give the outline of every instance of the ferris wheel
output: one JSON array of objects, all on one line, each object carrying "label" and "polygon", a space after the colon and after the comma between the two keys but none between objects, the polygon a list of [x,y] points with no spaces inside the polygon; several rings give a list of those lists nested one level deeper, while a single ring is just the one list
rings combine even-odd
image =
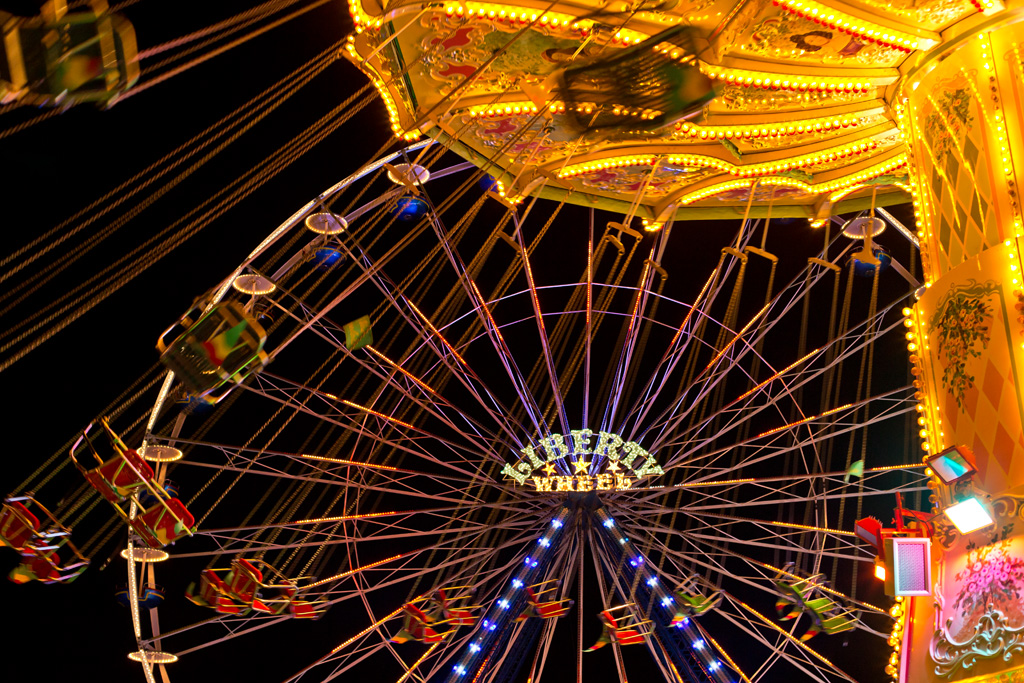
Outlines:
[{"label": "ferris wheel", "polygon": [[[149,681],[195,675],[189,663],[243,659],[250,642],[271,633],[279,644],[315,630],[326,646],[314,654],[287,644],[289,680],[514,681],[570,676],[624,681],[643,674],[675,681],[861,680],[858,672],[884,669],[893,618],[859,588],[875,559],[852,532],[864,505],[925,489],[924,467],[884,453],[875,445],[914,413],[913,390],[903,377],[871,372],[875,350],[901,341],[907,285],[879,287],[881,265],[865,274],[854,241],[820,230],[803,250],[791,234],[785,253],[773,254],[767,237],[807,229],[747,220],[706,254],[679,226],[648,235],[596,213],[542,200],[517,209],[502,202],[493,180],[427,141],[376,161],[320,194],[274,231],[158,341],[167,373],[131,398],[115,419],[90,424],[71,449],[88,482],[89,510],[115,510],[114,524],[128,528],[126,601],[138,649],[130,653]],[[66,550],[47,557],[57,582],[84,568]],[[41,499],[10,500],[21,516],[3,528],[8,541]]]}]

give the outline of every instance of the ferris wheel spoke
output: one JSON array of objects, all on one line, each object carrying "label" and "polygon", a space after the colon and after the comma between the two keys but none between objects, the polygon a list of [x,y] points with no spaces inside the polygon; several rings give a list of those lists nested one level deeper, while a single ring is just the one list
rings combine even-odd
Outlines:
[{"label": "ferris wheel spoke", "polygon": [[[278,390],[275,395],[288,395],[291,402],[305,406],[311,397],[317,398],[334,411],[330,414],[336,417],[345,415],[335,407],[338,403],[384,420],[392,425],[409,429],[434,443],[441,443],[453,450],[464,451],[475,458],[485,461],[491,459],[501,462],[499,457],[492,451],[488,451],[461,444],[419,427],[415,426],[391,416],[354,402],[276,375],[261,372],[261,379],[274,380],[281,386],[268,385]],[[475,443],[478,439],[461,431],[461,428],[453,427],[468,443]],[[270,389],[264,389],[264,395],[271,398]],[[324,414],[314,414],[323,420]],[[447,419],[443,419],[444,425],[449,426]],[[436,417],[437,413],[429,412]],[[288,389],[293,392],[289,396]],[[470,460],[469,456],[463,459]]]},{"label": "ferris wheel spoke", "polygon": [[[788,393],[794,392],[825,373],[839,361],[860,351],[870,342],[862,338],[858,338],[858,343],[848,344],[840,357],[823,367],[812,370],[808,368],[802,375],[797,377],[791,383],[783,383],[784,390]],[[701,441],[694,442],[690,441],[684,442],[689,446],[687,454],[697,451],[719,438],[730,428],[751,420],[763,410],[770,407],[775,403],[775,399],[771,399],[767,404],[760,406],[743,405],[735,407],[731,403],[727,407],[735,413],[742,414],[742,420],[738,423],[734,423],[724,428],[718,433],[705,436]],[[756,397],[748,391],[739,398],[748,398],[752,400]],[[702,424],[688,431],[693,432],[699,431]],[[896,328],[893,324],[886,332]],[[819,351],[818,358],[824,357]],[[828,350],[827,346],[822,350]]]},{"label": "ferris wheel spoke", "polygon": [[[870,563],[875,559],[854,553],[841,553],[837,551],[823,551],[801,545],[799,537],[795,539],[780,535],[769,536],[761,538],[743,536],[742,539],[736,536],[723,533],[713,534],[705,534],[690,530],[685,533],[688,539],[694,539],[698,541],[735,543],[741,543],[746,546],[762,548],[807,555],[815,557],[827,557],[852,561]],[[765,540],[772,538],[786,543]],[[722,530],[718,527],[710,527],[718,531]],[[665,531],[664,527],[653,527],[660,528]]]},{"label": "ferris wheel spoke", "polygon": [[514,358],[498,326],[494,320],[485,300],[465,265],[458,255],[450,241],[449,236],[436,213],[430,212],[429,222],[466,296],[477,316],[478,320],[484,327],[495,351],[499,357],[508,377],[523,407],[533,423],[537,433],[546,433],[546,426],[542,428],[542,414],[536,403],[525,379],[515,362]]},{"label": "ferris wheel spoke", "polygon": [[[607,596],[613,589],[628,603],[632,603],[627,611],[636,622],[650,621],[650,616],[636,604],[635,587],[628,584],[620,569],[624,561],[614,559],[613,554],[621,554],[621,550],[617,553],[612,553],[604,538],[599,537],[602,542],[597,546],[601,549],[594,554],[595,562],[599,562],[610,578],[609,592],[602,587],[602,592]],[[650,652],[653,660],[667,682],[675,679],[673,674],[666,665],[671,659],[661,646],[660,641],[655,642],[655,637],[644,638],[644,643]],[[616,661],[620,671],[620,678],[627,678],[620,650],[616,649]],[[618,643],[613,641],[612,645],[618,648]],[[599,570],[599,582],[602,577]]]},{"label": "ferris wheel spoke", "polygon": [[[857,681],[815,650],[786,631],[749,605],[737,599],[728,592],[723,591],[723,595],[728,602],[740,610],[736,613],[748,615],[746,621],[749,626],[764,626],[782,635],[786,644],[792,646],[789,651],[782,649],[776,650],[790,663],[818,679],[828,683],[830,679],[817,677],[827,672],[843,680],[853,683]],[[821,671],[820,664],[825,664],[825,671]],[[809,670],[807,666],[814,667],[814,674]],[[794,657],[791,652],[795,652],[801,659]]]},{"label": "ferris wheel spoke", "polygon": [[[202,622],[203,624],[210,623],[218,623],[229,630],[227,634],[192,647],[177,652],[176,654],[181,657],[230,640],[259,631],[268,627],[282,624],[292,620],[291,616],[280,616],[262,615],[242,617],[236,620],[223,620],[215,622]],[[161,634],[160,640],[166,639],[168,634]],[[184,632],[184,628],[176,633]]]},{"label": "ferris wheel spoke", "polygon": [[[333,680],[346,673],[351,669],[368,659],[375,654],[376,654],[388,648],[388,642],[381,642],[368,645],[349,653],[329,672],[322,678],[318,680],[322,682]],[[288,681],[298,681],[309,670],[304,670],[299,674],[286,680]]]},{"label": "ferris wheel spoke", "polygon": [[785,646],[792,643],[785,638],[790,634],[767,627],[760,620],[736,607],[725,597],[726,608],[720,606],[717,612],[719,616],[750,637],[765,648],[763,664],[750,676],[749,680],[756,683],[762,680],[762,675],[770,672],[776,660],[781,659],[811,680],[820,683],[834,683],[835,677],[826,677],[819,662],[811,661],[804,657],[799,657],[788,651]]},{"label": "ferris wheel spoke", "polygon": [[[471,443],[475,442],[484,437],[493,442],[497,442],[508,448],[512,447],[463,412],[459,411],[424,381],[408,370],[397,364],[371,345],[366,347],[371,355],[362,357],[350,351],[338,337],[345,334],[325,318],[311,329],[340,352],[364,369],[383,380],[384,386],[388,386],[395,390],[424,414],[433,417]],[[454,420],[444,410],[454,411],[456,417],[468,423],[475,433],[469,434]],[[336,334],[328,335],[320,333],[320,328],[330,323]],[[370,362],[375,359],[380,362]]]},{"label": "ferris wheel spoke", "polygon": [[[485,462],[494,456],[486,456],[484,451],[436,436],[429,432],[402,421],[361,405],[321,392],[308,392],[307,397],[316,396],[323,407],[320,412],[303,403],[297,402],[292,393],[293,388],[305,389],[301,386],[283,379],[284,389],[269,385],[270,376],[249,384],[243,385],[247,390],[315,418],[342,428],[358,437],[370,440],[450,470],[481,483],[488,483],[500,488],[502,484],[485,474],[480,463]],[[443,445],[459,458],[459,462],[473,467],[476,471],[467,470],[449,460],[443,459],[424,448],[413,447],[419,445],[417,439],[400,433],[400,438],[384,438],[379,430],[369,429],[354,418],[337,407],[338,402],[357,411],[365,418],[374,418],[380,421],[383,427],[393,428],[398,426],[408,429],[429,442]]]},{"label": "ferris wheel spoke", "polygon": [[[570,426],[563,399],[563,392],[560,385],[558,375],[555,369],[548,334],[544,322],[544,317],[537,292],[537,288],[530,262],[530,255],[522,233],[522,226],[517,222],[515,233],[528,286],[543,357],[551,387],[552,397],[555,403],[562,427],[563,433],[569,433]],[[473,282],[473,288],[479,297],[479,292]],[[481,296],[481,305],[486,305]],[[490,320],[490,311],[485,315]],[[544,434],[538,426],[538,433]],[[559,211],[560,205],[555,211]]]},{"label": "ferris wheel spoke", "polygon": [[[420,478],[428,478],[435,481],[450,482],[452,489],[461,491],[467,486],[480,483],[479,481],[468,477],[403,468],[304,453],[296,453],[270,449],[244,446],[234,446],[213,442],[177,437],[153,437],[150,442],[173,446],[178,445],[198,446],[221,452],[230,466],[238,462],[263,462],[272,458],[282,458],[289,462],[298,462],[313,473],[307,477],[288,474],[280,468],[268,469],[267,473],[287,478],[308,479],[319,483],[334,484],[336,479],[346,484],[352,481],[349,470],[375,472],[387,477],[387,481],[399,485]],[[190,458],[177,461],[176,466],[223,467],[216,463],[199,462]],[[325,465],[339,465],[347,472],[341,473],[327,469]]]},{"label": "ferris wheel spoke", "polygon": [[[786,475],[692,482],[669,486],[632,489],[637,492],[645,491],[644,495],[635,497],[635,503],[652,510],[657,509],[661,514],[682,508],[675,506],[662,505],[656,502],[662,496],[680,489],[687,489],[704,500],[728,501],[727,495],[732,495],[741,490],[750,502],[758,501],[763,496],[789,492],[802,484],[833,492],[845,488],[861,489],[873,493],[891,493],[915,486],[925,486],[928,480],[924,473],[925,465],[911,465],[889,466],[865,469],[860,479],[854,482],[848,472],[829,472],[814,474]],[[905,481],[894,488],[886,479],[899,472],[905,477]],[[798,502],[807,499],[796,492],[792,500]],[[706,492],[712,488],[721,489],[713,493]],[[757,493],[748,492],[749,488]]]},{"label": "ferris wheel spoke", "polygon": [[[451,513],[457,512],[466,513],[468,508],[464,505],[457,505],[434,508],[429,508],[331,516],[270,523],[259,525],[251,525],[200,530],[194,533],[194,537],[226,537],[231,534],[246,532],[256,533],[273,528],[302,528],[320,524],[341,522],[392,525],[397,524],[399,520],[412,518],[418,515],[448,519]],[[522,513],[522,508],[511,502],[495,502],[476,505],[468,512],[475,513],[490,509],[512,514]]]},{"label": "ferris wheel spoke", "polygon": [[[687,312],[650,377],[644,389],[639,392],[637,401],[623,420],[624,425],[635,415],[634,425],[629,433],[631,441],[637,438],[637,432],[667,384],[676,367],[683,359],[694,339],[693,331],[699,321],[707,316],[705,312],[699,308],[704,302],[705,295],[717,276],[719,269],[715,268],[692,304],[689,303]],[[691,322],[696,313],[697,321]]]},{"label": "ferris wheel spoke", "polygon": [[[456,423],[439,411],[439,405],[454,410],[460,418],[468,421],[472,426],[485,431],[489,439],[498,440],[497,436],[487,430],[464,413],[456,409],[422,379],[392,360],[371,345],[367,347],[372,356],[390,368],[383,373],[381,367],[352,353],[346,346],[344,331],[325,316],[316,315],[311,317],[308,328],[348,357],[358,362],[360,366],[378,376],[428,414],[432,414],[451,428],[462,433],[461,429]],[[343,247],[355,263],[362,265],[365,273],[372,273],[372,280],[391,306],[407,324],[418,331],[422,339],[428,339],[415,314],[423,315],[404,296],[394,293],[395,286],[380,269],[372,269],[373,262],[368,255],[356,246],[358,256],[342,243]],[[485,404],[474,388],[473,392],[508,435],[514,438],[514,431],[493,412],[493,407]],[[397,381],[398,375],[413,383],[413,387],[405,386]],[[423,399],[415,395],[413,391],[424,394]],[[462,382],[470,387],[474,387],[472,382]],[[435,352],[442,356],[439,350],[435,348]],[[468,440],[473,439],[463,433]]]},{"label": "ferris wheel spoke", "polygon": [[[475,371],[474,372],[456,349],[419,309],[405,297],[401,297],[423,322],[426,327],[421,329],[420,334],[427,346],[431,348],[447,369],[473,397],[478,405],[488,414],[513,443],[521,445],[519,435],[515,426],[507,418],[511,413],[493,394]],[[434,344],[434,337],[441,342],[443,349]],[[484,400],[481,390],[488,400]]]},{"label": "ferris wheel spoke", "polygon": [[[592,550],[600,548],[599,542],[595,542],[593,528],[589,528],[587,532],[588,534],[588,545],[592,549],[591,556],[597,578],[598,587],[602,596],[600,605],[603,609],[607,609],[606,599],[604,596],[610,595],[610,591],[606,589],[603,567],[605,564],[605,559],[600,551],[594,552]],[[615,660],[619,683],[627,683],[627,677],[625,673],[621,656],[620,645],[614,641],[611,643]]]},{"label": "ferris wheel spoke", "polygon": [[[384,274],[383,268],[396,254],[395,248],[390,249],[381,260],[375,261],[367,254],[356,246],[360,258],[356,258],[349,249],[354,261],[363,271],[365,279],[356,283],[360,285],[370,280],[384,295],[391,306],[418,334],[420,340],[433,350],[450,371],[477,400],[509,438],[514,440],[518,438],[515,432],[502,416],[508,413],[500,404],[491,405],[483,399],[477,388],[478,380],[452,345],[446,341],[417,307],[403,294],[394,292],[395,286]],[[341,344],[340,339],[344,333],[324,317],[325,310],[315,315],[302,331],[315,322],[322,321],[322,325],[329,328],[329,337],[335,345]],[[432,336],[438,336],[450,354],[460,362],[454,363],[443,350],[434,345]],[[339,298],[335,298],[327,309],[331,308],[338,303]],[[433,335],[420,325],[419,319],[429,328]],[[431,253],[440,252],[440,248],[436,247]]]},{"label": "ferris wheel spoke", "polygon": [[[663,443],[682,423],[714,390],[718,388],[730,373],[740,367],[736,361],[734,350],[737,346],[749,346],[749,342],[740,343],[753,327],[765,314],[770,306],[765,306],[752,316],[749,321],[726,342],[721,349],[716,349],[714,356],[707,365],[694,376],[691,385],[698,387],[696,397],[686,397],[688,405],[679,411],[678,406],[682,405],[683,398],[677,400],[677,409],[669,412],[669,417],[660,424],[661,428],[651,445],[651,450],[659,449]],[[646,429],[645,434],[651,431]]]},{"label": "ferris wheel spoke", "polygon": [[[673,486],[660,487],[669,490],[676,488],[702,488],[706,486],[728,486],[749,483],[755,484],[794,479],[813,479],[833,477],[844,479],[850,476],[845,472],[786,476],[779,478],[743,477],[746,467],[762,461],[825,443],[827,441],[861,429],[865,424],[870,425],[900,416],[912,411],[905,399],[878,400],[884,412],[863,423],[838,423],[840,428],[829,431],[829,424],[822,425],[819,430],[800,441],[787,444],[781,432],[773,438],[772,442],[781,442],[781,445],[764,444],[758,446],[751,455],[722,472],[735,477],[731,479],[703,479],[703,472],[730,452],[726,448],[692,458],[687,462],[671,468],[696,475],[694,480]],[[871,473],[901,470],[924,469],[918,465],[867,468],[864,473]],[[699,462],[708,458],[711,462]]]},{"label": "ferris wheel spoke", "polygon": [[[800,426],[805,435],[790,445],[780,447],[774,446],[776,453],[797,451],[858,429],[898,417],[914,410],[914,404],[910,396],[910,387],[902,387],[853,403],[846,403],[837,408],[829,409],[819,415],[804,418],[738,441],[728,446],[724,446],[702,453],[690,442],[684,441],[672,444],[677,450],[674,460],[687,460],[682,466],[691,467],[698,462],[700,468],[710,467],[709,459],[713,462],[739,446],[753,445],[764,447],[788,437],[796,437],[796,433],[785,431]],[[878,412],[860,421],[856,420],[859,411],[868,405]],[[757,441],[771,436],[767,444],[757,445]],[[831,418],[827,421],[816,422],[824,418]]]},{"label": "ferris wheel spoke", "polygon": [[[429,576],[433,577],[435,581],[448,569],[463,565],[463,569],[446,578],[446,581],[460,581],[471,577],[470,569],[465,568],[466,563],[472,560],[479,560],[516,546],[522,546],[531,538],[534,531],[528,528],[506,541],[487,547],[468,547],[447,541],[443,547],[451,546],[454,552],[443,561],[435,564],[410,568],[400,572],[396,570],[387,570],[390,574],[378,579],[368,591],[378,590]],[[336,588],[323,591],[322,595],[329,598],[327,604],[331,605],[353,599],[357,595],[348,589]],[[496,575],[501,575],[521,562],[521,558],[517,556],[506,563],[481,574],[478,578],[480,583],[485,583]],[[422,554],[434,548],[422,548],[417,554]],[[338,597],[329,597],[337,593]]]},{"label": "ferris wheel spoke", "polygon": [[[739,361],[748,353],[752,352],[774,326],[795,303],[800,297],[804,296],[817,279],[813,279],[797,276],[755,315],[739,333],[722,349],[717,351],[716,356],[701,374],[709,373],[713,377],[720,377],[722,372],[711,372],[717,362],[724,357],[731,361],[731,366],[723,369],[727,372],[731,368],[739,367]],[[679,409],[686,402],[691,408],[701,401],[684,396],[677,398],[672,408],[663,412],[659,418],[651,421],[651,426],[643,432],[646,434],[660,427],[660,434],[656,439],[656,444],[673,432],[675,427],[665,430],[666,426],[681,424]],[[735,353],[730,352],[737,343],[756,322],[757,326],[745,343],[738,345],[739,351]],[[706,382],[701,395],[707,394],[718,382]],[[724,278],[718,282],[718,287],[708,300],[713,301],[724,284]],[[718,268],[705,285],[705,290],[714,281]],[[662,387],[670,372],[669,368],[662,381]],[[770,312],[777,312],[774,317],[766,316]],[[694,306],[695,308],[702,297],[698,296]],[[690,411],[686,409],[681,417],[688,415]],[[784,301],[787,294],[791,295],[788,301]],[[679,347],[680,355],[683,349]],[[672,416],[677,417],[673,422]]]},{"label": "ferris wheel spoke", "polygon": [[[685,562],[699,565],[709,570],[721,573],[734,581],[738,581],[768,594],[774,598],[778,595],[770,582],[775,577],[782,575],[788,576],[795,580],[801,578],[797,575],[751,557],[734,549],[733,545],[741,547],[745,544],[745,538],[734,538],[729,546],[724,545],[713,540],[705,545],[694,543],[685,533],[680,536],[685,542],[693,547],[693,552],[689,553],[670,548],[663,540],[658,539],[657,544],[663,553],[680,557]],[[869,603],[857,600],[829,586],[818,586],[821,591],[838,598],[860,614],[868,614],[890,619],[887,611]],[[752,571],[749,575],[743,575],[734,570],[729,570],[719,563],[712,564],[706,560],[710,555],[706,552],[708,548],[715,550],[720,556],[733,558],[742,562]],[[884,639],[888,636],[858,623],[858,627]]]},{"label": "ferris wheel spoke", "polygon": [[[286,683],[300,680],[302,676],[320,665],[347,658],[351,653],[340,654],[353,644],[365,638],[371,637],[374,632],[387,621],[399,615],[404,607],[400,607],[389,614],[382,617],[335,647],[327,654],[301,670],[288,679]],[[383,642],[372,647],[379,649],[384,647]]]},{"label": "ferris wheel spoke", "polygon": [[[340,539],[334,538],[335,532],[331,530],[313,530],[306,533],[308,540],[290,543],[265,542],[255,538],[240,537],[236,535],[207,535],[213,542],[218,544],[217,548],[209,551],[174,554],[174,558],[204,557],[300,548],[325,547],[349,543],[352,539],[344,538]],[[410,528],[399,531],[382,532],[376,535],[373,540],[390,541],[434,535],[469,532],[496,528],[487,524],[467,521],[463,527],[450,527],[427,531]],[[510,521],[506,525],[511,528],[517,524]]]},{"label": "ferris wheel spoke", "polygon": [[[695,481],[722,477],[783,452],[811,447],[827,438],[834,438],[835,434],[829,431],[833,424],[844,419],[852,419],[861,409],[871,405],[881,408],[881,412],[867,420],[850,422],[851,430],[896,417],[913,409],[906,395],[908,388],[899,388],[858,401],[831,408],[819,414],[801,418],[738,441],[728,447],[721,447],[699,455],[699,445],[687,445],[679,448],[664,464],[665,469],[683,464],[689,467],[699,466],[704,470],[711,469]],[[808,436],[797,444],[774,450],[766,456],[745,459],[727,467],[712,468],[710,464],[732,450],[744,446],[755,446],[761,449],[778,442],[787,440],[796,427],[801,427]],[[702,445],[714,441],[704,440]]]},{"label": "ferris wheel spoke", "polygon": [[[874,317],[863,321],[849,330],[845,335],[829,341],[825,346],[799,360],[790,367],[798,365],[805,359],[811,356],[816,360],[826,358],[830,349],[837,348],[841,351],[829,362],[818,368],[808,367],[789,382],[783,382],[784,391],[791,393],[823,375],[838,364],[860,352],[876,338],[883,336],[900,326],[901,322],[896,322],[870,335],[868,331],[876,328],[896,304],[876,313]],[[652,425],[652,429],[662,425],[659,439],[667,439],[670,435],[677,434],[673,437],[676,441],[663,444],[661,448],[671,444],[677,444],[680,437],[688,433],[699,431],[703,424],[709,423],[714,416],[678,435],[678,428],[689,411],[684,411],[685,414],[676,414],[674,422],[666,421]],[[750,412],[742,411],[744,404],[739,403],[744,400],[751,401],[756,399],[761,386],[756,384],[753,391],[749,389],[724,407],[742,413],[744,422],[750,421],[757,413],[773,404],[774,400]],[[713,442],[718,435],[711,435],[704,438],[701,444]],[[681,406],[685,395],[675,402]],[[710,387],[705,387],[702,396],[710,391]],[[699,404],[699,400],[692,400],[691,410],[693,405]],[[784,375],[787,369],[778,373]],[[748,344],[744,348],[754,348]],[[738,411],[736,404],[740,404]]]},{"label": "ferris wheel spoke", "polygon": [[[250,615],[243,617],[232,618],[218,617],[194,624],[188,627],[164,633],[159,636],[163,640],[173,637],[202,626],[219,624],[228,630],[228,634],[195,647],[178,652],[179,656],[274,625],[288,622],[292,617],[275,617],[268,615]],[[439,564],[425,567],[415,571],[402,574],[394,578],[375,581],[369,591],[376,591],[420,577],[435,574],[449,566],[457,565],[461,560],[456,557]],[[335,588],[316,594],[317,598],[326,598],[325,607],[352,599],[357,596],[356,592]],[[485,548],[476,551],[473,556],[484,557],[490,554],[522,543],[533,535],[533,530],[527,530],[518,537],[494,548]],[[424,547],[409,556],[421,554],[432,548]],[[507,571],[508,567],[501,567],[494,572]],[[399,609],[380,623],[399,613]],[[330,597],[336,593],[341,593],[340,597]],[[377,567],[366,567],[361,570],[375,569]],[[519,560],[514,560],[509,564],[514,564]],[[363,574],[360,569],[357,576]]]},{"label": "ferris wheel spoke", "polygon": [[647,305],[651,288],[657,271],[652,266],[656,265],[653,260],[654,250],[652,249],[644,264],[639,282],[639,286],[634,295],[634,302],[628,320],[622,323],[626,326],[625,339],[620,350],[613,377],[611,395],[606,405],[603,424],[617,424],[615,419],[627,380],[637,343],[643,323],[641,316]]}]

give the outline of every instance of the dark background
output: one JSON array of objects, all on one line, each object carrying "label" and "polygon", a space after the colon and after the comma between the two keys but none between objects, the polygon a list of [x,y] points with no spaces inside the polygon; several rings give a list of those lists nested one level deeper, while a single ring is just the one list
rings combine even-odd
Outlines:
[{"label": "dark background", "polygon": [[[192,239],[0,375],[6,454],[1,488],[10,491],[93,418],[124,389],[158,361],[154,341],[203,292],[222,279],[271,230],[312,197],[359,167],[391,135],[383,105],[374,103],[226,215],[210,223]],[[0,140],[3,255],[12,252],[182,143],[352,30],[346,4],[332,2],[107,110],[82,105]],[[36,673],[57,680],[74,676],[118,681],[141,680],[141,671],[122,655],[134,648],[128,612],[112,599],[117,585],[123,582],[123,562],[116,558],[105,571],[92,568],[70,586],[0,583],[8,634],[2,646],[4,675]],[[37,293],[34,302],[46,302],[165,226],[243,170],[274,151],[365,82],[359,71],[341,59],[212,161]],[[233,680],[233,658],[259,659],[260,680],[279,680],[339,642],[328,621],[299,625],[284,644],[262,633],[208,654],[187,669],[194,680]],[[136,29],[140,51],[185,35],[249,8],[246,2],[176,2],[171,4],[145,0],[123,10]],[[43,268],[59,266],[66,248],[90,243],[88,230],[35,264]],[[33,118],[46,110],[24,108],[0,115],[0,131]],[[907,364],[899,348],[883,352],[880,367],[904,373]],[[897,258],[907,264],[909,251],[904,241],[890,232],[887,237]],[[0,9],[25,14],[34,13],[35,2],[2,3]],[[32,302],[0,318],[7,325],[32,311]],[[688,241],[687,249],[704,249],[712,259],[719,246]],[[871,668],[861,680],[883,680],[884,673]],[[3,550],[2,572],[8,571],[12,554]],[[892,450],[902,453],[902,437]],[[908,222],[908,210],[896,212]]]},{"label": "dark background", "polygon": [[[10,491],[92,419],[159,359],[154,345],[159,334],[185,312],[195,297],[224,278],[269,232],[309,199],[361,166],[391,134],[383,106],[375,103],[221,218],[0,375],[6,465],[0,488]],[[3,253],[7,255],[167,153],[352,31],[345,2],[331,2],[106,110],[83,104],[0,141]],[[95,570],[105,557],[71,585],[13,584],[0,580],[5,627],[1,678],[37,673],[49,680],[143,680],[139,667],[124,656],[134,648],[128,611],[114,602],[115,588],[125,581],[123,560],[116,558],[104,572]],[[122,254],[200,202],[236,174],[273,152],[366,81],[344,58],[339,60],[222,153],[66,271],[34,301],[45,302]],[[145,0],[122,10],[135,27],[140,51],[183,36],[257,5],[247,2],[161,2]],[[275,654],[259,664],[263,680],[279,680],[338,643],[313,623],[303,631],[303,654]],[[196,680],[233,680],[231,660],[250,648],[273,648],[275,643],[254,638],[236,652],[209,658],[210,676],[191,668]],[[47,111],[28,107],[0,115],[0,129],[10,128]],[[24,15],[34,14],[36,2],[3,2],[0,9]],[[50,503],[68,491],[59,480],[44,491]],[[33,310],[28,302],[0,322],[9,324]],[[36,264],[45,269],[60,264],[60,257],[45,257]],[[3,549],[3,574],[13,567],[14,555]],[[70,245],[88,243],[88,231]]]}]

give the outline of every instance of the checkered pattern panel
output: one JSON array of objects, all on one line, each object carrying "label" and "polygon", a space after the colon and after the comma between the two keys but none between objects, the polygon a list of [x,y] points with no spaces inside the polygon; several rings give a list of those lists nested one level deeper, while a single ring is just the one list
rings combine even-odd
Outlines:
[{"label": "checkered pattern panel", "polygon": [[932,233],[930,248],[932,274],[937,278],[982,251],[996,245],[1013,233],[1012,216],[1002,164],[1000,145],[993,128],[994,115],[1004,110],[992,97],[991,73],[975,67],[969,69],[949,71],[940,69],[924,80],[912,97],[911,114],[914,118],[912,146],[924,208],[929,214]]},{"label": "checkered pattern panel", "polygon": [[[930,354],[932,394],[939,410],[943,445],[963,444],[971,448],[977,460],[978,482],[984,490],[993,493],[1004,492],[1024,477],[1024,434],[1022,430],[1022,400],[1018,389],[1021,367],[1014,355],[1014,343],[1019,347],[1024,339],[1019,333],[1021,326],[1016,319],[1009,282],[1005,282],[983,298],[994,315],[988,324],[989,338],[987,347],[976,341],[975,349],[981,352],[979,356],[966,358],[966,375],[973,377],[958,406],[953,392],[943,386],[941,376],[946,361],[938,353],[937,344],[931,345]],[[1006,259],[1006,248],[998,247],[982,255],[982,272],[971,262],[962,267],[962,275],[977,281],[995,273]],[[944,279],[955,281],[957,273],[952,273]]]}]

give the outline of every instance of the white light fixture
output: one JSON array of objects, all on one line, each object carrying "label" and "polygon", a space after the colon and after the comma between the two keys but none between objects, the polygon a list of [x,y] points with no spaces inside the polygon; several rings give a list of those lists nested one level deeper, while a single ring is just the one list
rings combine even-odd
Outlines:
[{"label": "white light fixture", "polygon": [[893,538],[891,551],[892,563],[892,591],[895,596],[925,596],[931,594],[931,555],[930,538]]},{"label": "white light fixture", "polygon": [[967,534],[993,524],[994,521],[982,504],[975,498],[969,498],[959,503],[947,508],[943,511],[961,534]]}]

